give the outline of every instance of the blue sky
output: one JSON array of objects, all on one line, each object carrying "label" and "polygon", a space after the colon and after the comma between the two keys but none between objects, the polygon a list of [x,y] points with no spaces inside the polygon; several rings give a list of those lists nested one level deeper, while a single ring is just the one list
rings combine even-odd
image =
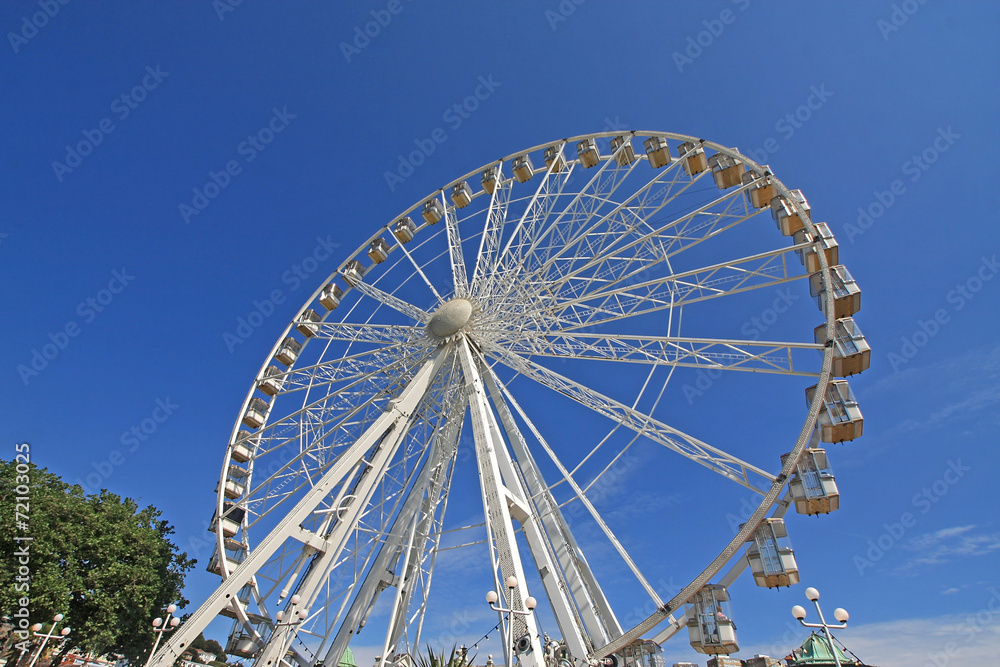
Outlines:
[{"label": "blue sky", "polygon": [[[69,480],[99,485],[162,508],[182,546],[207,563],[204,537],[229,431],[259,365],[303,301],[345,257],[394,216],[440,186],[500,156],[562,137],[622,128],[685,133],[740,148],[804,194],[840,240],[840,256],[864,290],[858,321],[874,349],[871,369],[851,381],[865,415],[865,436],[856,442],[828,446],[842,496],[841,510],[823,518],[788,516],[804,583],[821,589],[827,607],[846,606],[853,621],[839,636],[861,657],[885,666],[920,664],[943,652],[970,662],[1000,652],[1000,533],[995,496],[1000,396],[1000,270],[993,160],[998,151],[1000,8],[990,2],[854,2],[815,4],[745,0],[702,2],[402,2],[367,44],[356,35],[391,3],[174,3],[5,2],[0,9],[4,165],[0,234],[6,387],[0,409],[3,447],[30,441],[33,460]],[[647,451],[629,462],[599,503],[618,517],[619,533],[650,562],[669,553],[653,579],[680,584],[721,545],[700,529],[697,485]],[[790,649],[806,636],[787,611],[804,600],[802,585],[773,593],[743,578],[732,589],[743,656]],[[490,580],[458,560],[443,563],[458,586],[432,631],[469,643],[496,623],[480,600]],[[739,429],[739,392],[723,378],[690,403],[677,391],[673,415],[706,429]],[[793,401],[754,402],[776,436],[801,427],[801,387]],[[616,583],[625,574],[605,544],[588,552],[597,570]],[[710,506],[721,536],[744,498],[733,493]],[[218,581],[200,567],[189,576],[186,596],[197,605]],[[455,493],[468,500],[450,519],[476,519],[478,491],[460,480]],[[804,307],[777,325],[809,333],[817,318]],[[698,659],[679,636],[664,646],[667,660]],[[400,169],[400,156],[433,144],[422,165]],[[763,439],[745,444],[780,454],[789,447]],[[478,91],[478,107],[459,115],[453,107]],[[238,327],[256,309],[264,315],[245,337]],[[895,657],[891,636],[909,653]]]}]

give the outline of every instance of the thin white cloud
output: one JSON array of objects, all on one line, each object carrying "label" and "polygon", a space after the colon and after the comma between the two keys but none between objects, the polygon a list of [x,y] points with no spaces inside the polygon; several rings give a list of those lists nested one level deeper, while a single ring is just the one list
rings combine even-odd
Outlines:
[{"label": "thin white cloud", "polygon": [[978,416],[982,414],[993,414],[993,410],[1000,402],[1000,385],[978,389],[961,400],[949,403],[920,419],[905,419],[882,433],[882,437],[898,436],[917,431],[935,428],[949,422],[954,418]]},{"label": "thin white cloud", "polygon": [[976,525],[967,525],[943,529],[914,538],[903,544],[903,548],[918,554],[897,568],[897,572],[912,572],[921,568],[944,564],[962,558],[996,553],[1000,548],[1000,533],[971,533]]},{"label": "thin white cloud", "polygon": [[[862,408],[872,399],[882,400],[884,410],[878,419],[869,419],[866,425],[866,438],[875,438],[880,447],[845,448],[837,466],[843,470],[871,465],[872,461],[885,456],[888,448],[910,444],[914,437],[933,437],[946,433],[949,439],[977,434],[987,425],[1000,426],[1000,342],[991,346],[975,349],[929,365],[909,368],[896,373],[885,373],[870,386],[862,383],[855,386]],[[898,397],[905,397],[901,418],[893,424],[890,405],[898,403]]]},{"label": "thin white cloud", "polygon": [[[865,395],[895,394],[901,391],[911,390],[915,385],[930,388],[936,386],[951,392],[964,386],[976,386],[976,381],[970,375],[991,377],[996,380],[1000,371],[1000,342],[990,347],[979,348],[924,366],[915,366],[893,373],[884,375],[881,379],[862,390]],[[943,385],[933,383],[942,379],[946,380]]]},{"label": "thin white cloud", "polygon": [[907,548],[914,550],[921,550],[933,547],[944,540],[964,534],[975,528],[974,523],[973,525],[957,526],[938,530],[932,533],[928,533],[913,539],[907,544]]},{"label": "thin white cloud", "polygon": [[955,587],[951,587],[941,592],[941,595],[950,595],[957,594],[961,590]]}]

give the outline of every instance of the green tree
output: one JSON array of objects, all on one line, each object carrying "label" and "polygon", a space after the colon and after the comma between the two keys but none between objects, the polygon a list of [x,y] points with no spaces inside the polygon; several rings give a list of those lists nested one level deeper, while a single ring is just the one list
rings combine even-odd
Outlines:
[{"label": "green tree", "polygon": [[188,649],[196,649],[212,653],[216,656],[216,660],[225,663],[227,657],[221,645],[215,639],[206,639],[201,632],[197,637],[189,643]]},{"label": "green tree", "polygon": [[[169,603],[187,604],[181,595],[185,573],[196,564],[168,540],[174,529],[160,517],[160,511],[151,506],[141,509],[135,501],[106,491],[87,496],[79,486],[71,486],[45,469],[29,464],[29,511],[16,506],[18,480],[15,462],[0,461],[0,613],[13,616],[26,592],[17,580],[20,554],[15,553],[19,545],[12,536],[30,534],[30,614],[31,622],[48,620],[56,613],[66,614],[63,623],[73,629],[67,645],[98,655],[116,652],[141,665],[153,643],[151,620]],[[17,509],[28,516],[28,530],[15,525]]]}]

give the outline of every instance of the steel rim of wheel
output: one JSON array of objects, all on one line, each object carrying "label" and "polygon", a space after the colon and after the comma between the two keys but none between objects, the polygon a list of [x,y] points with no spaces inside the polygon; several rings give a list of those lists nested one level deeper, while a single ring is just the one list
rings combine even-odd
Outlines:
[{"label": "steel rim of wheel", "polygon": [[[291,653],[302,664],[335,664],[367,608],[359,600],[372,594],[372,564],[390,562],[399,574],[409,561],[408,593],[387,586],[396,616],[414,621],[385,631],[385,657],[417,651],[462,431],[473,431],[472,470],[492,467],[481,447],[500,440],[510,449],[530,517],[580,499],[630,447],[666,447],[687,470],[711,469],[721,489],[751,489],[760,503],[732,539],[713,548],[710,563],[669,599],[661,596],[629,555],[596,508],[585,511],[658,609],[638,626],[618,627],[605,595],[588,571],[575,570],[571,578],[598,612],[582,612],[582,600],[554,601],[538,583],[530,593],[582,624],[579,640],[591,658],[609,655],[656,627],[664,639],[678,629],[684,603],[705,584],[739,575],[743,544],[763,517],[784,515],[783,490],[796,459],[812,440],[831,371],[833,349],[815,342],[769,342],[680,334],[683,314],[716,302],[726,304],[809,275],[793,255],[814,245],[783,242],[764,209],[748,204],[749,183],[718,190],[710,169],[690,176],[683,163],[699,151],[731,157],[741,168],[769,179],[778,194],[791,201],[794,195],[766,169],[733,149],[688,136],[661,132],[606,132],[560,140],[513,154],[455,180],[393,218],[353,253],[310,296],[275,344],[244,401],[225,457],[215,513],[232,522],[214,521],[223,578],[269,540],[281,543],[243,586],[233,607],[234,633],[252,641],[255,656]],[[797,436],[748,462],[667,423],[660,404],[675,371],[708,370],[728,373],[749,370],[816,382],[821,389],[804,412]],[[387,461],[356,463],[309,513],[302,526],[318,534],[342,533],[321,545],[321,555],[276,526],[324,475],[351,456],[350,449],[410,387],[416,402],[411,416],[399,412]],[[516,398],[528,386],[587,416],[602,415],[607,427],[578,451],[566,448],[557,433],[541,433],[538,407]],[[505,542],[499,518],[510,517],[511,506],[490,520],[494,581],[499,591],[511,567],[495,545]],[[763,240],[759,252],[724,256],[734,248],[719,241],[751,225]],[[614,382],[595,389],[573,376],[620,368],[630,393],[616,395]],[[556,545],[574,541],[565,524],[544,525],[549,559],[566,579]],[[650,136],[665,141],[674,155],[667,165],[655,169],[640,146]],[[253,429],[243,421],[255,398],[266,402],[265,422]],[[288,336],[304,344],[290,365],[274,361]],[[811,311],[834,338],[833,289],[825,289],[828,315]],[[576,146],[588,140],[597,144],[598,162],[586,168]],[[320,305],[330,282],[343,291],[332,311]],[[815,252],[824,288],[831,285],[830,267],[824,252]],[[432,223],[421,215],[427,201],[436,201],[440,220]],[[520,560],[530,571],[534,551],[522,539]],[[490,169],[499,170],[491,193],[480,177]],[[815,232],[807,210],[798,209],[807,232]],[[412,240],[399,227],[407,217],[413,221]],[[260,390],[267,380],[280,387],[272,396]],[[452,191],[467,182],[469,203]],[[396,557],[385,562],[383,554],[392,538]],[[527,480],[525,464],[547,480]],[[523,576],[513,601],[523,605]],[[238,459],[241,444],[252,453],[246,462]],[[723,253],[712,262],[702,251]],[[503,506],[484,492],[484,503]]]}]

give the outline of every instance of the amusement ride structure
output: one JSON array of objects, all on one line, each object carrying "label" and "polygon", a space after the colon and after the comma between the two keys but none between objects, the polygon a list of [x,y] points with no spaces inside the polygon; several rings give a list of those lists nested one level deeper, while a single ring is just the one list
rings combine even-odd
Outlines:
[{"label": "amusement ride structure", "polygon": [[[435,569],[445,535],[472,534],[489,548],[480,565],[503,629],[505,665],[647,665],[656,647],[680,632],[703,654],[731,654],[739,647],[728,606],[728,588],[745,569],[762,588],[793,585],[800,579],[784,518],[788,508],[809,516],[836,510],[840,499],[823,445],[860,436],[862,416],[845,378],[868,367],[870,351],[852,316],[860,309],[860,290],[839,260],[837,243],[827,224],[812,221],[806,198],[737,150],[689,136],[658,132],[607,132],[558,140],[504,157],[449,183],[381,226],[312,293],[279,337],[243,401],[223,458],[212,527],[217,549],[208,568],[223,578],[218,588],[152,657],[151,664],[169,666],[220,613],[233,619],[227,652],[263,666],[335,666],[362,627],[368,643],[382,644],[379,665],[410,665],[421,644]],[[707,548],[700,565],[669,595],[652,583],[665,574],[656,560],[629,549],[629,522],[614,520],[596,492],[628,451],[641,459],[653,503],[684,485],[734,506],[740,498],[755,498],[739,525],[722,530],[689,537],[678,548]],[[780,411],[741,410],[738,401],[720,408],[715,424],[681,423],[692,402],[727,396],[727,381],[752,401],[801,397]],[[479,485],[483,523],[454,527],[445,519],[451,491],[464,465]],[[614,606],[627,585],[646,602],[641,619]],[[539,633],[535,601],[558,624],[558,640]],[[786,304],[767,312],[777,288],[813,296]],[[670,533],[671,514],[699,510],[662,507],[661,524],[642,529]],[[770,431],[787,411],[794,418],[784,443]],[[603,568],[618,562],[614,587],[602,588]],[[742,319],[760,314],[769,327],[738,327]]]}]

